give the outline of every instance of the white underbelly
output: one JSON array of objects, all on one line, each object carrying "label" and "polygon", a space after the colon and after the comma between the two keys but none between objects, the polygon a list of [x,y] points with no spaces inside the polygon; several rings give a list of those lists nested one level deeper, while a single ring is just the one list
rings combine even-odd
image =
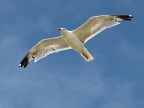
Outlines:
[{"label": "white underbelly", "polygon": [[69,46],[70,46],[75,50],[79,52],[80,51],[84,48],[84,46],[82,42],[76,37],[72,35],[73,36],[68,36],[64,37],[65,40]]}]

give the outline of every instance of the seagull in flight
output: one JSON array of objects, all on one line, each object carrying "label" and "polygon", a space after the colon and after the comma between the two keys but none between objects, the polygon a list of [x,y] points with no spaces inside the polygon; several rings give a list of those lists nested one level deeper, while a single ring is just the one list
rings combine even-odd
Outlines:
[{"label": "seagull in flight", "polygon": [[76,51],[88,62],[93,60],[94,59],[92,55],[89,52],[84,45],[87,41],[95,36],[99,33],[108,28],[110,28],[116,25],[120,24],[120,21],[129,21],[134,17],[131,15],[101,15],[99,16],[95,16],[91,17],[82,25],[76,29],[71,31],[66,29],[67,28],[58,28],[59,33],[60,31],[61,36],[56,37],[52,38],[44,39],[39,42],[33,47],[31,49],[22,60],[19,65],[19,67],[24,67],[24,68],[28,65],[30,61],[34,59],[34,62],[36,62],[41,59],[45,57],[50,54],[65,50],[72,49]]}]

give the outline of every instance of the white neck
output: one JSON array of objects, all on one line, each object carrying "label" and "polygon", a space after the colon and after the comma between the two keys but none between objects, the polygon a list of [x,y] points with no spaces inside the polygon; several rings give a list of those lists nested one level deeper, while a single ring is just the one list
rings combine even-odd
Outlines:
[{"label": "white neck", "polygon": [[71,33],[72,33],[72,31],[66,30],[62,30],[60,31],[61,35],[66,36]]}]

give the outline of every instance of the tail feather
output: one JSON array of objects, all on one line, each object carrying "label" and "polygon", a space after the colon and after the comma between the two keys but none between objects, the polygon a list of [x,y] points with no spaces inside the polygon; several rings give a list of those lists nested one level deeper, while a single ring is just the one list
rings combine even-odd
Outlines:
[{"label": "tail feather", "polygon": [[129,21],[132,20],[133,16],[131,15],[113,15],[111,16],[115,16],[123,20]]},{"label": "tail feather", "polygon": [[93,60],[94,59],[90,53],[85,49],[80,53],[84,59],[88,62]]},{"label": "tail feather", "polygon": [[19,67],[23,67],[26,68],[29,63],[29,56],[28,58],[29,53],[27,54],[26,55],[22,60],[19,65]]}]

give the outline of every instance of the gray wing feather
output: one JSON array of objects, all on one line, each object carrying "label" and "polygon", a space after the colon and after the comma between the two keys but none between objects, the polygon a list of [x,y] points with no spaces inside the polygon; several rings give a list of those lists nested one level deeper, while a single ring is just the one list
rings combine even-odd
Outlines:
[{"label": "gray wing feather", "polygon": [[94,16],[92,17],[81,26],[78,28],[74,30],[73,31],[74,34],[84,43],[88,41],[88,40],[92,38],[99,33],[108,28],[110,28],[116,25],[120,24],[120,22],[118,21],[124,20],[128,17],[129,19],[130,15],[125,18],[121,17],[123,15],[119,16],[106,15],[102,15],[100,16]]},{"label": "gray wing feather", "polygon": [[32,59],[34,59],[35,62],[45,57],[50,54],[61,51],[69,49],[71,49],[71,48],[65,41],[62,36],[60,36],[58,37],[46,39],[44,39],[34,46],[30,51],[30,55]]}]

